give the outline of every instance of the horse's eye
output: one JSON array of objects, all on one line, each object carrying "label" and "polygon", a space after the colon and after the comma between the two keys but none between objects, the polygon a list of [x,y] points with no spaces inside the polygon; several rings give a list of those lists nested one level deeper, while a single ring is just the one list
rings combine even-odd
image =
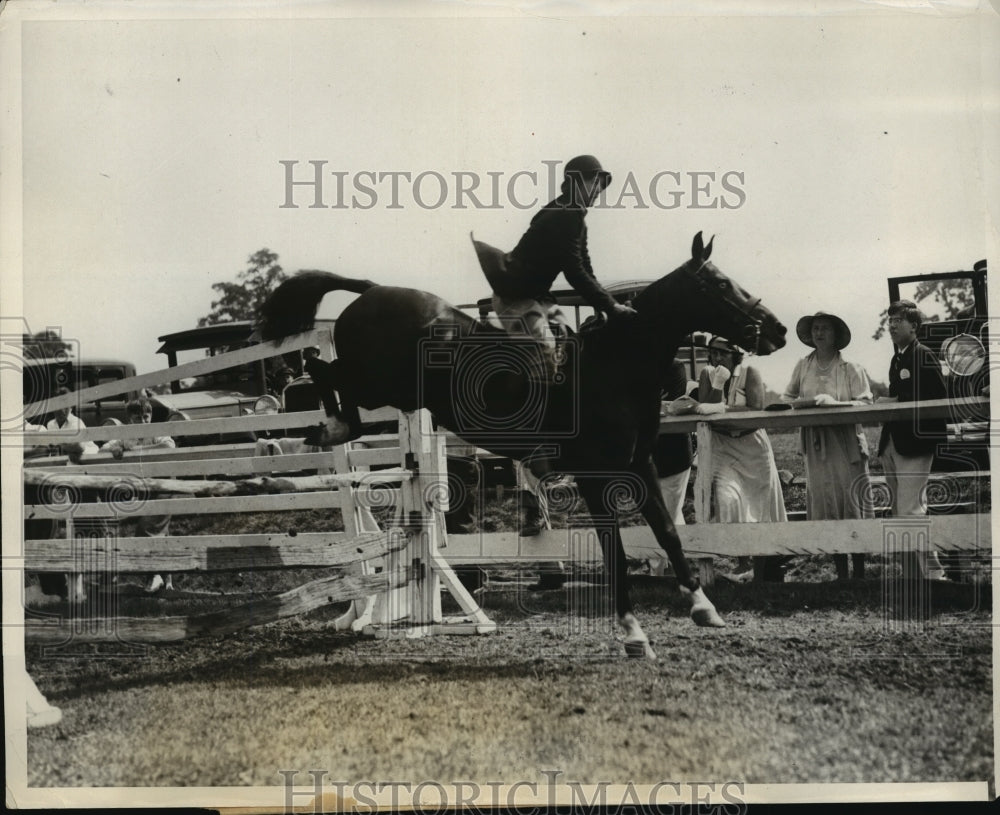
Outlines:
[{"label": "horse's eye", "polygon": [[724,290],[730,287],[728,281],[721,281],[717,284],[719,288]]}]

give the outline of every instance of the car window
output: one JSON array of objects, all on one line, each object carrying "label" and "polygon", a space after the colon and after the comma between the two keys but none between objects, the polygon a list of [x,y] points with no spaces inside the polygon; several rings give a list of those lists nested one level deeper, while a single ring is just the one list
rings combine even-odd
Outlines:
[{"label": "car window", "polygon": [[[242,365],[211,372],[194,377],[190,377],[180,380],[179,387],[181,391],[234,390],[249,396],[260,395],[266,391],[262,384],[262,374],[259,368],[261,363],[247,363]],[[237,346],[190,350],[178,353],[178,365],[201,358],[210,357],[246,346]]]},{"label": "car window", "polygon": [[899,299],[915,301],[929,322],[955,319],[963,309],[975,304],[975,295],[971,279],[967,277],[933,281],[917,281],[903,282],[899,284]]}]

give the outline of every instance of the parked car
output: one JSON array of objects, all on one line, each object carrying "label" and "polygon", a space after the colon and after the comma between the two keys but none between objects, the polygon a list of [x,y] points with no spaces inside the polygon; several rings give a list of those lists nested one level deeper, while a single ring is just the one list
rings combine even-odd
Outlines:
[{"label": "parked car", "polygon": [[[303,372],[303,355],[299,350],[271,358],[216,371],[196,377],[170,382],[170,393],[153,395],[154,421],[173,421],[313,410],[321,406],[312,381]],[[240,321],[196,328],[161,336],[158,352],[166,355],[169,368],[196,359],[245,348],[257,342],[251,321]],[[193,436],[177,442],[198,445],[254,440],[254,433],[243,433],[218,436]],[[397,419],[396,411],[362,411],[362,420],[377,432],[376,423],[390,418],[395,430]],[[286,387],[277,383],[279,370],[290,368],[294,377]],[[334,320],[316,320],[316,327],[332,329]],[[283,431],[269,431],[270,436],[283,436]],[[302,429],[295,429],[288,432],[301,435]]]},{"label": "parked car", "polygon": [[[25,359],[22,375],[24,405],[52,397],[61,386],[76,391],[136,376],[136,369],[132,363],[113,359],[92,359],[76,360],[66,357],[59,358]],[[131,391],[125,393],[76,406],[74,411],[88,427],[124,421],[126,402],[139,396],[137,392]],[[54,413],[48,412],[34,417],[30,420],[36,424],[46,424]]]},{"label": "parked car", "polygon": [[[170,392],[151,395],[154,421],[175,421],[230,417],[278,412],[280,401],[268,392],[267,359],[170,382]],[[160,347],[156,352],[166,354],[168,367],[175,367],[183,362],[236,350],[254,344],[253,325],[248,320],[214,325],[180,331],[159,337]],[[201,445],[255,440],[252,432],[174,438],[179,445]]]}]

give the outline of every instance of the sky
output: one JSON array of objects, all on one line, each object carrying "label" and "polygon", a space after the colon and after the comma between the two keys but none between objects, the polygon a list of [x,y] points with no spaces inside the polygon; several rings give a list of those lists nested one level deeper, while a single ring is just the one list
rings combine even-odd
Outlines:
[{"label": "sky", "polygon": [[[7,173],[21,161],[21,254],[5,253],[5,277],[21,274],[23,303],[6,296],[5,319],[23,317],[32,332],[55,326],[79,345],[81,357],[123,357],[145,373],[165,366],[156,337],[193,326],[211,309],[213,281],[233,280],[255,250],[270,248],[286,271],[314,268],[432,291],[457,305],[489,294],[467,235],[510,249],[547,196],[549,169],[579,153],[594,153],[615,177],[607,194],[622,208],[597,208],[588,215],[591,257],[600,280],[656,279],[685,261],[695,232],[716,236],[713,261],[793,327],[798,318],[821,309],[844,317],[855,336],[846,353],[884,382],[891,348],[869,339],[887,302],[887,276],[970,268],[997,247],[998,17],[969,3],[939,4],[921,12],[820,1],[805,15],[781,15],[782,3],[768,16],[579,16],[579,7],[550,4],[481,6],[493,17],[468,17],[468,7],[436,3],[424,17],[309,19],[259,4],[237,18],[174,19],[113,3],[103,17],[73,9],[22,25],[20,43],[20,156],[4,155]],[[780,391],[805,348],[791,335],[786,349],[757,363],[769,388]],[[491,179],[500,181],[495,208],[458,200],[455,172],[480,178],[479,199],[489,205]],[[323,162],[323,207],[316,207],[311,187],[287,188],[285,161],[298,181],[312,179],[313,162]],[[363,173],[402,174],[395,203],[389,174],[377,182]],[[349,299],[330,297],[320,316],[333,316]],[[631,174],[641,197],[622,195]],[[374,186],[377,200],[354,186]],[[392,6],[415,15],[420,5]],[[448,187],[439,206],[440,178]]]}]

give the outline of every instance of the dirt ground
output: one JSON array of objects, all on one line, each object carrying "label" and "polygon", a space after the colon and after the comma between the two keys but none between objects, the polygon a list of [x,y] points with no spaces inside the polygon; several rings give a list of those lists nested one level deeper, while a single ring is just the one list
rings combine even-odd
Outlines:
[{"label": "dirt ground", "polygon": [[[687,617],[684,602],[669,579],[634,578],[637,612],[658,653],[659,662],[628,660],[592,587],[576,584],[563,591],[531,593],[518,584],[492,583],[481,600],[500,628],[494,635],[375,641],[331,630],[332,609],[235,634],[158,647],[114,658],[44,657],[30,648],[27,666],[42,690],[65,713],[61,725],[28,734],[30,786],[235,786],[281,784],[280,770],[326,769],[335,780],[541,781],[541,770],[561,770],[564,780],[644,784],[688,780],[763,782],[886,782],[982,780],[993,776],[990,586],[953,584],[934,588],[931,618],[906,624],[883,615],[881,582],[716,586],[711,594],[728,621],[727,629],[698,629]],[[179,613],[190,602],[147,599],[145,613]]]}]

